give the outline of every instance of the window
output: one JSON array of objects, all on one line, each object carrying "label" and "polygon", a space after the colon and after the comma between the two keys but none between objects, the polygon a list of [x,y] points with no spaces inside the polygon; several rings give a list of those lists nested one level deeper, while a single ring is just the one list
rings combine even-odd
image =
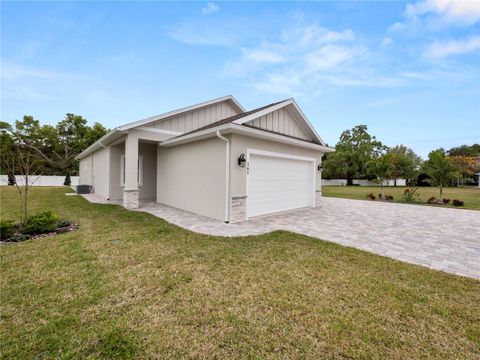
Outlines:
[{"label": "window", "polygon": [[[143,156],[139,156],[138,158],[137,165],[137,185],[142,187],[143,183],[143,174],[144,170],[143,161]],[[125,186],[125,167],[126,169],[125,155],[121,155],[120,173],[121,181],[121,186]]]}]

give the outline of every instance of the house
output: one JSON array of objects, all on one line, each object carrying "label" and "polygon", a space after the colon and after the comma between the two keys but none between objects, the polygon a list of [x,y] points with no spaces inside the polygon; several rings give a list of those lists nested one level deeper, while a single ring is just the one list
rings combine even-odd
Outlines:
[{"label": "house", "polygon": [[304,207],[315,207],[317,196],[321,196],[321,159],[323,154],[333,150],[327,147],[293,99],[288,99],[252,110],[246,111],[232,95],[219,98],[120,126],[112,130],[77,156],[80,163],[80,184],[91,185],[95,193],[111,200],[122,200],[125,208],[137,208],[142,199],[156,199],[157,202],[227,222],[240,222],[252,217]]}]

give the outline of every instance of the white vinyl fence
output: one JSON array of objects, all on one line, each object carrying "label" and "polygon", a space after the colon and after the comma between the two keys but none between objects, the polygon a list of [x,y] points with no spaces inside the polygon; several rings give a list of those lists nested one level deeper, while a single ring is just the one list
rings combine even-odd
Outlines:
[{"label": "white vinyl fence", "polygon": [[[64,181],[66,176],[53,176],[40,175],[36,176],[29,176],[29,186],[63,186]],[[8,185],[8,175],[0,175],[0,185]],[[75,186],[79,184],[79,176],[71,176],[71,186]],[[16,180],[18,184],[23,185],[25,181],[24,176],[16,175]]]},{"label": "white vinyl fence", "polygon": [[[347,180],[345,179],[329,179],[331,180],[322,179],[322,186],[346,186],[347,184]],[[357,184],[360,186],[379,186],[380,184],[381,183],[377,182],[366,180],[353,180],[353,184]],[[404,179],[397,179],[396,182],[397,186],[405,186],[406,184],[406,180]],[[390,181],[387,185],[387,182],[385,180],[384,185],[385,186],[394,186],[394,181]]]}]

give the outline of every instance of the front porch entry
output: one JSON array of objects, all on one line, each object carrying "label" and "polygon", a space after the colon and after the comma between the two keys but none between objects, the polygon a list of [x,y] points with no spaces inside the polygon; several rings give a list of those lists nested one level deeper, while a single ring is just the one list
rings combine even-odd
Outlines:
[{"label": "front porch entry", "polygon": [[110,196],[109,200],[113,201],[122,202],[124,207],[131,209],[135,209],[139,207],[140,200],[152,200],[156,199],[157,159],[157,151],[158,143],[150,140],[145,140],[129,134],[119,142],[110,146]]}]

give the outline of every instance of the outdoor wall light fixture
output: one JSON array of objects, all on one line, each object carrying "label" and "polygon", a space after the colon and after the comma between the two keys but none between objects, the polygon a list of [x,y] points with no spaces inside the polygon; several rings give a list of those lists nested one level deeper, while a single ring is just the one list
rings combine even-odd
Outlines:
[{"label": "outdoor wall light fixture", "polygon": [[322,171],[323,169],[323,165],[319,164],[321,165],[318,165],[318,171]]},{"label": "outdoor wall light fixture", "polygon": [[244,154],[243,153],[239,156],[238,161],[238,165],[241,167],[245,167],[246,165],[246,159]]}]

